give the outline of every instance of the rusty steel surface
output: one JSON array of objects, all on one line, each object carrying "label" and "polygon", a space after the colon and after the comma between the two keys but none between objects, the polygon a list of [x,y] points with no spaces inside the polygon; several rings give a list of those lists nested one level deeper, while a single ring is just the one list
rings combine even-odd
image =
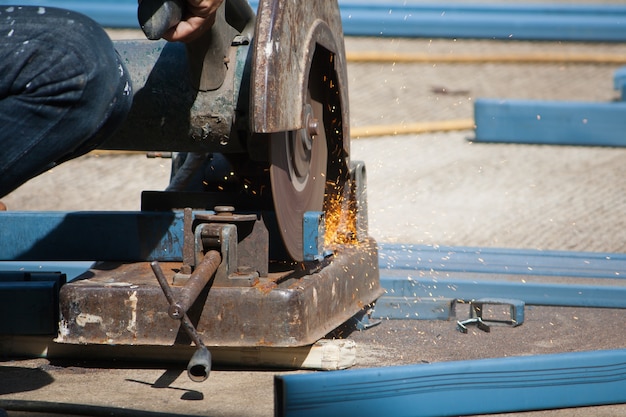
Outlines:
[{"label": "rusty steel surface", "polygon": [[[200,293],[198,300],[187,312],[206,346],[230,346],[234,347],[263,346],[288,347],[309,345],[323,337],[379,297],[383,291],[379,284],[377,247],[372,239],[355,246],[340,248],[328,265],[318,264],[310,271],[293,273],[289,276],[278,272],[250,287],[220,287],[215,283]],[[153,345],[190,344],[189,338],[180,327],[180,322],[168,317],[168,303],[148,263],[135,263],[122,265],[100,264],[79,279],[64,286],[61,291],[61,323],[57,342],[76,344]],[[161,263],[162,270],[170,283],[181,263]],[[175,297],[180,293],[182,286],[171,285]]]},{"label": "rusty steel surface", "polygon": [[[223,84],[214,91],[199,91],[195,89],[188,60],[188,52],[183,44],[160,41],[135,41],[116,41],[115,46],[131,76],[134,91],[133,104],[126,121],[114,136],[101,145],[101,149],[157,151],[219,152],[223,153],[242,152],[245,148],[237,136],[235,126],[235,109],[238,104],[242,78],[249,45],[239,45],[230,47],[227,58],[228,64]],[[242,107],[246,118],[247,104]]]},{"label": "rusty steel surface", "polygon": [[[344,45],[340,12],[336,1],[312,1],[260,0],[257,14],[257,22],[253,54],[252,78],[251,83],[252,131],[262,133],[271,133],[291,131],[304,128],[307,80],[316,46],[319,45],[335,55],[337,72],[344,121],[349,121],[348,90]],[[343,123],[343,137],[349,138],[349,123]]]}]

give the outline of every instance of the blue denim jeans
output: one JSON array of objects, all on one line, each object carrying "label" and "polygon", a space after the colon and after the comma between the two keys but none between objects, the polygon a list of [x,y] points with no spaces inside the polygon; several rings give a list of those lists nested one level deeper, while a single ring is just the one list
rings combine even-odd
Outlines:
[{"label": "blue denim jeans", "polygon": [[112,134],[123,121],[131,106],[132,98],[130,79],[107,34],[91,19],[73,12],[46,7],[0,6],[0,197],[7,194],[28,180],[60,163],[90,151]]}]

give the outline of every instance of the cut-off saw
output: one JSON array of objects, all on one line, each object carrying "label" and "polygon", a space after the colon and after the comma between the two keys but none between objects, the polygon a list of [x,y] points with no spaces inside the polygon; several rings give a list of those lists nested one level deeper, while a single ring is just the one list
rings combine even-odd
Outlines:
[{"label": "cut-off saw", "polygon": [[[364,313],[381,294],[376,243],[368,235],[364,163],[350,160],[349,105],[345,55],[340,13],[336,1],[260,0],[256,14],[245,0],[225,0],[210,31],[190,44],[170,43],[157,39],[185,13],[178,0],[141,1],[138,17],[148,41],[116,41],[115,46],[131,74],[134,91],[133,106],[125,123],[101,149],[157,152],[172,157],[171,182],[165,191],[143,191],[139,212],[3,212],[0,217],[3,239],[0,256],[4,261],[95,261],[87,271],[67,283],[63,271],[42,276],[23,268],[8,278],[39,300],[37,313],[12,296],[5,296],[20,319],[0,327],[0,334],[49,338],[48,356],[68,345],[107,349],[134,346],[197,346],[188,370],[192,379],[205,380],[210,366],[210,348],[285,348],[311,345],[353,317]],[[37,280],[51,283],[43,288],[28,285]]]}]

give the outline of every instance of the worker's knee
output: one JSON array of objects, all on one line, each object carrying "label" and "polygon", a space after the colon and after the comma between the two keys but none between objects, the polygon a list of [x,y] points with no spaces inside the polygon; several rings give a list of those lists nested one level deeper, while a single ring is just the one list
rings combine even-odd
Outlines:
[{"label": "worker's knee", "polygon": [[[0,99],[18,95],[41,110],[46,111],[45,105],[59,111],[70,112],[63,117],[72,117],[71,112],[85,111],[98,127],[112,110],[112,105],[129,105],[131,100],[130,79],[106,32],[93,20],[79,13],[55,8],[43,7],[23,7],[11,6],[0,10],[0,32],[8,34],[0,42],[0,68],[3,76],[0,82]],[[80,120],[85,124],[85,117],[81,115]]]},{"label": "worker's knee", "polygon": [[0,124],[4,126],[0,134],[0,143],[3,147],[0,159],[1,195],[8,192],[31,177],[55,164],[80,155],[96,147],[121,124],[131,106],[132,96],[129,77],[110,39],[101,27],[91,19],[77,13],[52,8],[11,6],[0,9],[0,33],[7,35],[0,38]]}]

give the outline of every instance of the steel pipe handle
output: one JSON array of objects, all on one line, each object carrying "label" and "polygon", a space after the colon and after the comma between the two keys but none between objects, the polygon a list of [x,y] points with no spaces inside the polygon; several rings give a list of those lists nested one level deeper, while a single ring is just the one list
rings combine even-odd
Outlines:
[{"label": "steel pipe handle", "polygon": [[209,350],[204,346],[199,346],[194,353],[188,364],[187,368],[187,372],[188,376],[192,381],[197,382],[201,382],[205,381],[208,377],[211,370],[211,355]]},{"label": "steel pipe handle", "polygon": [[200,263],[193,272],[179,295],[178,299],[169,306],[168,313],[172,319],[181,319],[193,304],[204,289],[217,270],[221,262],[221,255],[218,251],[212,250],[206,253]]},{"label": "steel pipe handle", "polygon": [[139,4],[137,14],[140,27],[148,39],[155,40],[162,38],[166,31],[178,24],[181,21],[184,10],[184,0],[141,0]]},{"label": "steel pipe handle", "polygon": [[[181,326],[195,344],[197,348],[189,362],[187,368],[188,377],[195,382],[202,382],[208,378],[211,368],[211,355],[201,339],[195,327],[185,312],[177,319],[180,320]],[[174,296],[158,261],[152,261],[150,265],[159,283],[170,306],[175,304]]]}]

